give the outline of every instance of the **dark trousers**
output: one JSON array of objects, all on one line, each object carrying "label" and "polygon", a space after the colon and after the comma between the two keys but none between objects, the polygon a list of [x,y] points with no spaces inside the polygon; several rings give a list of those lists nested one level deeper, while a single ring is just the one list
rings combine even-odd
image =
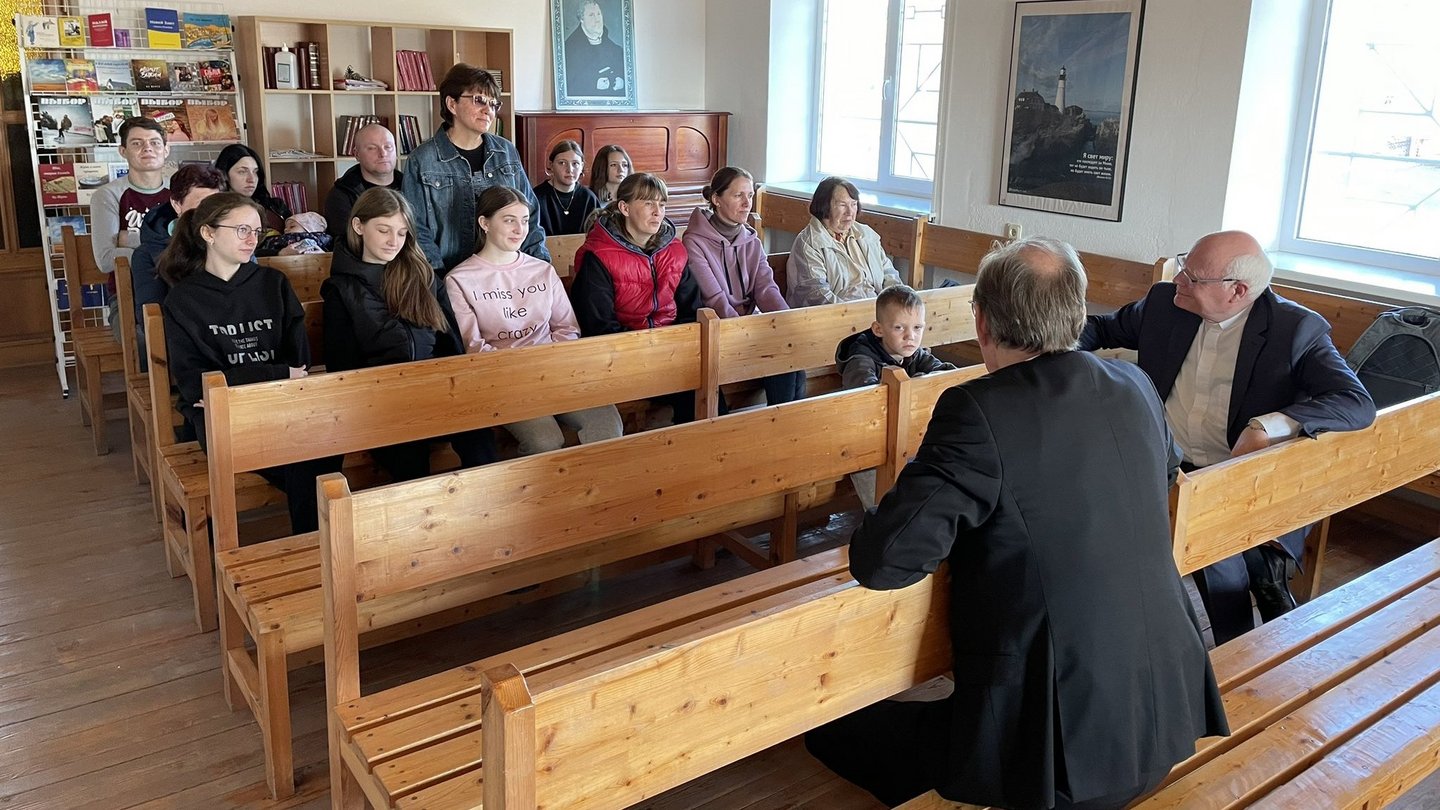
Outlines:
[{"label": "dark trousers", "polygon": [[676,425],[693,422],[695,418],[695,391],[682,391],[655,397],[650,401],[655,404],[667,404],[671,406],[673,411],[672,423]]},{"label": "dark trousers", "polygon": [[[420,440],[374,449],[370,453],[390,477],[396,482],[410,481],[430,475],[431,440]],[[453,435],[436,441],[449,441],[461,461],[461,467],[466,469],[492,463],[497,457],[492,429],[486,428]]]},{"label": "dark trousers", "polygon": [[[806,391],[806,376],[804,371],[799,371],[763,377],[761,382],[766,398],[767,405],[779,405],[804,398]],[[729,411],[723,392],[719,392],[719,415],[726,415]]]},{"label": "dark trousers", "polygon": [[[806,749],[836,774],[873,794],[880,801],[893,808],[946,783],[951,700],[922,702],[881,701],[805,734]],[[1063,757],[1056,753],[1059,766],[1054,807],[1058,810],[1117,810],[1158,785],[1169,769],[1151,775],[1144,783],[1081,802],[1071,802],[1063,770]],[[951,799],[964,802],[964,797],[956,796]]]},{"label": "dark trousers", "polygon": [[[1260,567],[1262,551],[1258,548],[1252,548],[1195,572],[1194,579],[1199,594],[1209,616],[1213,635],[1217,646],[1241,635],[1254,628],[1254,616],[1251,603],[1251,580],[1250,571]],[[1309,527],[1288,533],[1277,540],[1285,555],[1298,564],[1303,554],[1304,542]]]},{"label": "dark trousers", "polygon": [[316,488],[316,477],[339,471],[343,465],[343,455],[318,459],[307,460],[260,470],[258,474],[285,493],[290,520],[291,534],[301,534],[318,530],[318,498]]}]

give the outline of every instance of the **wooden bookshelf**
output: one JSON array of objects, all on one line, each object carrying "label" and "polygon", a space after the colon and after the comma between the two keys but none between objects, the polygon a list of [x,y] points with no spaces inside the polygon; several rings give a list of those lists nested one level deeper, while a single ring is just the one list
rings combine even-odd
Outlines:
[{"label": "wooden bookshelf", "polygon": [[[344,133],[337,127],[340,116],[374,115],[386,120],[400,150],[399,116],[415,115],[423,137],[428,139],[441,124],[439,95],[436,91],[397,90],[396,51],[405,50],[424,52],[432,75],[437,84],[453,65],[460,62],[501,72],[501,99],[505,105],[496,120],[496,134],[514,139],[513,68],[513,35],[510,29],[433,27],[383,22],[360,22],[256,16],[236,17],[236,63],[244,104],[248,144],[261,155],[269,182],[297,181],[306,184],[309,207],[318,212],[336,179],[354,165],[354,159],[340,154]],[[264,47],[315,42],[321,87],[314,89],[267,89]],[[344,77],[347,65],[364,76],[385,82],[388,90],[335,90],[333,80]],[[297,150],[308,155],[271,156],[280,150]],[[402,153],[398,164],[403,171],[406,158]]]}]

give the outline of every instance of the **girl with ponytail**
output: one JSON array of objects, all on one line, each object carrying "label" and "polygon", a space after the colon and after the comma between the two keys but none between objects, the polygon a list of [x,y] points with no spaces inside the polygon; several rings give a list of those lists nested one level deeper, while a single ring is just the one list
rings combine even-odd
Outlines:
[{"label": "girl with ponytail", "polygon": [[[216,193],[180,216],[170,243],[159,258],[157,270],[172,287],[162,305],[171,379],[179,390],[179,408],[203,448],[206,444],[202,374],[213,371],[223,372],[228,385],[306,377],[310,356],[303,309],[287,277],[278,270],[257,265],[251,259],[262,230],[262,210],[251,198],[232,192]],[[338,469],[338,465],[327,459],[293,464],[262,471],[262,475],[287,493],[293,534],[316,530],[315,476]]]},{"label": "girl with ponytail", "polygon": [[[341,371],[462,354],[463,350],[436,275],[415,238],[411,206],[402,195],[384,186],[367,189],[355,202],[342,239],[337,241],[328,279],[323,283],[325,359],[328,371]],[[409,480],[429,475],[430,446],[427,440],[376,449],[371,453],[395,480]],[[493,439],[488,429],[448,437],[466,468],[494,461]]]},{"label": "girl with ponytail", "polygon": [[[444,279],[467,352],[476,353],[575,340],[581,335],[576,317],[554,266],[519,251],[529,229],[530,208],[523,197],[509,186],[492,186],[481,193],[477,202],[480,245],[476,254],[457,265]],[[565,444],[561,424],[575,429],[582,444],[617,437],[624,432],[620,417],[613,404],[532,419],[504,426],[517,440],[521,456],[558,449]]]}]

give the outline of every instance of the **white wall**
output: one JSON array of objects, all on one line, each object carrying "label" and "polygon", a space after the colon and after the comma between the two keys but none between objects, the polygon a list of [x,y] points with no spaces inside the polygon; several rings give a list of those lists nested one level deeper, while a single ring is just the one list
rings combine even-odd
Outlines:
[{"label": "white wall", "polygon": [[[1204,4],[1177,0],[1150,0],[1146,7],[1122,222],[1114,223],[997,205],[1014,6],[1013,0],[952,0],[949,7],[946,67],[951,79],[939,113],[946,123],[941,150],[944,157],[937,180],[936,213],[943,224],[999,234],[1007,222],[1021,223],[1027,235],[1044,234],[1069,241],[1086,250],[1143,262],[1185,249],[1201,234],[1220,228],[1231,170],[1231,152],[1251,5],[1250,0],[1213,0]],[[1273,126],[1284,127],[1289,119],[1276,119]]]},{"label": "white wall", "polygon": [[[514,33],[514,90],[518,110],[538,110],[554,108],[553,69],[549,22],[549,3],[542,0],[471,0],[461,3],[450,0],[406,0],[402,5],[392,0],[312,0],[299,9],[293,0],[233,0],[224,7],[231,16],[260,15],[329,20],[392,21],[405,24],[510,28]],[[638,104],[643,109],[701,109],[705,107],[705,0],[634,0]]]},{"label": "white wall", "polygon": [[728,163],[749,169],[758,178],[766,177],[767,110],[770,66],[770,0],[732,0],[706,3],[704,80],[707,109],[732,113],[728,125]]}]

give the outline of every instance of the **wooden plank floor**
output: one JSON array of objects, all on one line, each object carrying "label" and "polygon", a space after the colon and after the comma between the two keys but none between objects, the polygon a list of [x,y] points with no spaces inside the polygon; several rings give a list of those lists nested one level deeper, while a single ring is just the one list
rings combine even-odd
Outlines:
[{"label": "wooden plank floor", "polygon": [[[98,808],[327,808],[322,673],[317,666],[299,670],[292,679],[300,779],[296,796],[280,804],[267,801],[257,728],[246,710],[231,712],[221,698],[217,635],[195,632],[187,582],[168,578],[146,488],[133,482],[124,423],[110,422],[111,455],[95,457],[75,401],[62,401],[47,367],[0,371],[0,469],[6,470],[0,501],[0,808]],[[723,557],[713,570],[701,573],[680,560],[370,653],[361,661],[368,690],[468,661],[747,572],[734,558]],[[641,805],[658,809],[879,808],[871,797],[830,774],[792,740]],[[1376,524],[1351,520],[1336,528],[1327,585],[1362,573],[1426,539]],[[846,537],[854,516],[843,516],[804,538],[808,549],[835,545]],[[1392,808],[1440,807],[1440,780],[1433,777]]]}]

